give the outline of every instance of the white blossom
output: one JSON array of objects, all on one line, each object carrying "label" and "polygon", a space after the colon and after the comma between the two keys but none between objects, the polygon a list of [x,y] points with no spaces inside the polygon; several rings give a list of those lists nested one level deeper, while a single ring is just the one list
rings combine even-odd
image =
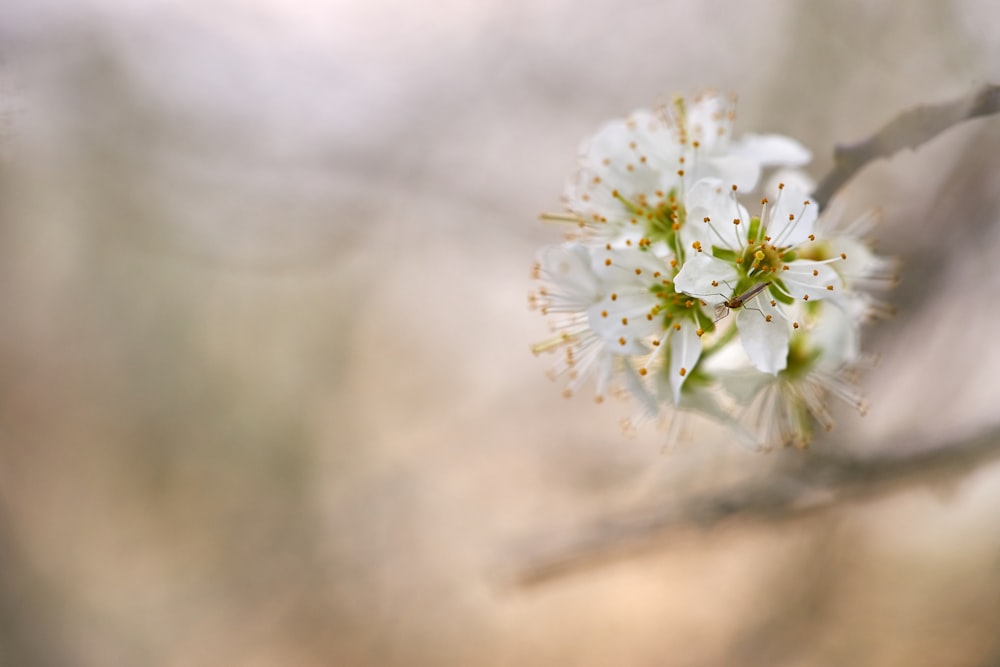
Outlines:
[{"label": "white blossom", "polygon": [[814,228],[818,207],[803,193],[794,188],[780,188],[773,204],[769,207],[766,200],[760,217],[752,218],[737,200],[735,187],[727,187],[717,179],[704,179],[693,186],[685,201],[688,212],[682,235],[695,254],[685,262],[675,281],[676,288],[709,304],[735,304],[741,308],[736,321],[743,347],[754,366],[763,372],[775,374],[785,368],[791,326],[798,326],[787,317],[786,303],[797,299],[818,301],[841,289],[842,283],[838,273],[827,264],[840,258],[824,261],[797,259],[797,249],[802,243],[815,241]]},{"label": "white blossom", "polygon": [[689,102],[680,97],[655,111],[641,109],[624,118],[608,122],[580,145],[577,171],[567,184],[563,199],[568,212],[549,217],[575,222],[617,245],[628,239],[634,241],[644,236],[656,239],[657,233],[668,231],[676,221],[672,215],[677,197],[683,195],[685,185],[707,177],[718,177],[747,191],[755,187],[763,166],[801,166],[811,159],[809,151],[792,139],[777,135],[750,135],[737,139],[732,138],[736,102],[730,97],[711,93],[698,96]]},{"label": "white blossom", "polygon": [[[821,216],[818,206],[807,194],[811,181],[799,168],[809,160],[809,152],[794,140],[777,135],[733,136],[734,100],[712,94],[609,122],[581,145],[578,169],[563,194],[567,212],[542,215],[544,220],[569,222],[581,229],[567,242],[540,250],[534,276],[543,283],[531,296],[532,305],[548,317],[553,335],[531,349],[557,355],[550,374],[565,381],[568,396],[592,381],[597,401],[621,391],[637,399],[640,409],[628,424],[664,419],[676,426],[694,413],[729,426],[738,440],[760,446],[808,443],[814,424],[833,426],[826,398],[836,395],[863,411],[865,405],[852,382],[854,371],[865,363],[860,336],[862,322],[889,309],[869,294],[869,289],[890,283],[895,263],[874,253],[860,236],[866,224],[841,225],[841,217]],[[775,183],[752,213],[743,194],[754,188],[764,167],[791,167],[786,183]]]}]

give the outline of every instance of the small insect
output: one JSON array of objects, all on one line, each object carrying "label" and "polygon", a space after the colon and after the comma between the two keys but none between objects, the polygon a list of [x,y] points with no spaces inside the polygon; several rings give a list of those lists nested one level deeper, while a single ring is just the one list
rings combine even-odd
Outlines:
[{"label": "small insect", "polygon": [[[763,282],[755,285],[740,295],[730,298],[717,305],[715,309],[715,320],[716,322],[726,317],[732,309],[737,309],[743,306],[747,302],[770,285],[770,282]],[[770,316],[766,316],[769,321]]]}]

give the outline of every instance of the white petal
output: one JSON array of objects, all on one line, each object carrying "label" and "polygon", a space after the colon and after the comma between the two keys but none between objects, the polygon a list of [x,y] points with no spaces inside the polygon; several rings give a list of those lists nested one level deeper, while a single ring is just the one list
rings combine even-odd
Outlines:
[{"label": "white petal", "polygon": [[720,383],[729,395],[740,405],[749,405],[764,385],[773,382],[774,378],[749,368],[742,368],[719,375]]},{"label": "white petal", "polygon": [[[810,333],[811,344],[821,350],[819,361],[825,368],[835,369],[847,362],[856,360],[860,354],[860,326],[861,318],[858,312],[847,303],[842,303],[849,308],[823,306],[822,318],[819,318]],[[864,304],[859,304],[860,308],[864,308]]]},{"label": "white petal", "polygon": [[[606,283],[603,288],[605,292],[601,299],[586,309],[587,318],[590,329],[600,338],[607,349],[616,355],[643,355],[648,353],[651,340],[662,335],[662,322],[659,318],[646,319],[658,304],[658,300],[645,284],[631,280],[628,282]],[[636,278],[634,272],[619,271],[620,276],[625,279]]]},{"label": "white petal", "polygon": [[793,185],[786,185],[773,200],[773,206],[770,211],[766,234],[771,238],[772,245],[784,247],[797,245],[808,240],[813,233],[815,224],[818,214],[818,205],[809,199],[807,194]]},{"label": "white petal", "polygon": [[709,153],[724,149],[727,145],[732,128],[731,113],[733,109],[732,101],[717,93],[711,93],[699,97],[689,103],[686,107],[685,119],[687,132],[691,141],[698,141],[701,145],[702,149]]},{"label": "white petal", "polygon": [[843,286],[840,276],[830,264],[811,260],[796,260],[788,263],[789,270],[780,272],[780,277],[789,294],[798,300],[807,296],[811,300],[818,300],[837,295]]},{"label": "white petal", "polygon": [[[769,300],[758,295],[752,299],[739,311],[736,322],[741,342],[751,362],[758,370],[775,375],[786,367],[789,339],[788,322],[778,309],[771,306]],[[767,321],[766,315],[771,315],[771,320]]]},{"label": "white petal", "polygon": [[[670,258],[664,259],[647,250],[639,250],[636,242],[630,246],[614,247],[609,250],[604,247],[594,247],[592,270],[609,288],[625,286],[638,286],[646,290],[658,280],[652,276],[658,272],[666,274],[670,271]],[[611,260],[610,265],[606,260]]]},{"label": "white petal", "polygon": [[591,269],[590,252],[587,247],[576,243],[568,243],[563,245],[543,247],[539,253],[538,258],[543,276],[561,289],[566,299],[584,306],[594,301],[598,294],[598,278]]},{"label": "white petal", "polygon": [[738,280],[738,273],[732,265],[720,259],[710,256],[705,253],[699,253],[685,262],[681,270],[674,279],[674,286],[676,290],[698,298],[710,304],[717,304],[722,303],[731,297]]},{"label": "white petal", "polygon": [[612,222],[629,218],[632,214],[614,193],[631,202],[638,202],[640,195],[653,202],[657,197],[656,192],[668,193],[680,182],[676,172],[681,152],[662,119],[648,110],[639,110],[627,119],[616,119],[605,124],[593,136],[582,142],[579,151],[579,170],[570,180],[564,192],[564,201],[569,208],[589,221],[603,217]]},{"label": "white petal", "polygon": [[685,379],[695,366],[701,354],[701,339],[697,334],[695,325],[691,322],[683,322],[679,331],[674,331],[670,337],[670,367],[669,372],[670,382],[673,392],[674,403],[679,405],[681,388]]},{"label": "white petal", "polygon": [[[816,181],[808,174],[803,170],[795,168],[784,168],[776,171],[769,177],[763,188],[763,192],[773,192],[777,191],[780,184],[784,184],[789,187],[793,187],[803,192],[814,192],[817,186]],[[824,209],[824,214],[828,213],[830,209]]]},{"label": "white petal", "polygon": [[639,401],[646,416],[653,417],[658,414],[660,407],[651,391],[645,385],[638,374],[630,363],[625,363],[623,377],[625,386]]},{"label": "white petal", "polygon": [[764,135],[746,134],[737,141],[731,142],[729,152],[735,155],[752,159],[762,166],[783,166],[794,167],[801,166],[810,162],[812,157],[811,152],[798,142],[786,136],[773,134]]},{"label": "white petal", "polygon": [[[731,190],[731,184],[718,179],[708,178],[697,181],[690,189],[684,199],[687,210],[686,222],[683,228],[684,243],[689,247],[693,241],[698,241],[706,250],[714,246],[736,250],[742,249],[746,242],[746,227],[750,220],[748,212],[736,199]],[[742,225],[733,225],[734,218],[742,221]]]},{"label": "white petal", "polygon": [[728,186],[735,184],[740,191],[750,191],[755,187],[760,175],[760,166],[758,162],[745,156],[726,154],[697,160],[694,170],[695,177],[703,175],[720,179]]}]

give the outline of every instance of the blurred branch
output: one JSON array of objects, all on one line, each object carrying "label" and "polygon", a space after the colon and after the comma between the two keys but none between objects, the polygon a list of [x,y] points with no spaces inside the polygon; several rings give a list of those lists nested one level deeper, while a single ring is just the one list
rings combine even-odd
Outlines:
[{"label": "blurred branch", "polygon": [[976,91],[950,102],[936,105],[922,105],[902,113],[869,138],[855,144],[837,146],[834,151],[834,168],[820,182],[812,197],[824,207],[833,195],[860,170],[873,160],[890,157],[904,148],[915,149],[949,128],[966,120],[1000,112],[1000,85],[986,84]]},{"label": "blurred branch", "polygon": [[[556,546],[537,552],[514,575],[514,582],[523,586],[536,585],[642,551],[663,542],[670,532],[694,528],[707,529],[727,519],[739,518],[771,522],[796,518],[846,502],[883,495],[891,491],[962,475],[976,469],[979,464],[1000,457],[1000,428],[1000,423],[980,433],[932,448],[915,448],[907,442],[907,452],[863,459],[812,452],[803,460],[799,451],[790,453],[804,461],[804,466],[792,475],[777,477],[773,476],[716,494],[679,500],[668,507],[660,506],[622,516],[605,519]],[[902,451],[904,446],[890,447],[885,451]]]}]

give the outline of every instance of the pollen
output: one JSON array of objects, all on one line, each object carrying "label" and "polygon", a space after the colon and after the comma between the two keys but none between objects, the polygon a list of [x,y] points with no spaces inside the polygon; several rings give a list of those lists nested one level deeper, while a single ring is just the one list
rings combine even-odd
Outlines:
[{"label": "pollen", "polygon": [[834,290],[834,286],[831,284],[832,285],[829,285],[825,288],[829,291],[833,291]]},{"label": "pollen", "polygon": [[621,346],[625,346],[627,341],[626,340],[624,337],[620,337],[618,340],[618,341]]},{"label": "pollen", "polygon": [[819,272],[818,273],[818,269],[814,269],[812,272],[813,277],[814,276],[818,276]]},{"label": "pollen", "polygon": [[842,260],[846,260],[847,258],[847,257],[846,253],[841,253],[840,257],[841,257]]},{"label": "pollen", "polygon": [[601,313],[602,317],[606,318],[607,316],[608,318],[608,312],[605,310],[604,309]]},{"label": "pollen", "polygon": [[696,334],[698,337],[702,337],[703,336],[705,332],[704,329],[699,328],[699,329],[696,330]]},{"label": "pollen", "polygon": [[612,301],[616,301],[618,297],[617,293],[612,293],[611,295],[611,299]]},{"label": "pollen", "polygon": [[623,317],[621,320],[621,322],[623,326],[627,326],[628,325],[628,321],[627,317]]},{"label": "pollen", "polygon": [[711,284],[713,287],[717,287],[719,285],[718,281],[714,280],[711,283]]},{"label": "pollen", "polygon": [[639,374],[643,376],[647,375],[648,372],[646,368],[640,368],[639,373]]},{"label": "pollen", "polygon": [[[816,238],[814,234],[810,234],[809,236],[808,234],[808,239],[811,241],[815,241]],[[807,204],[809,203],[807,202],[806,202]]]},{"label": "pollen", "polygon": [[636,268],[635,270],[635,274],[637,275],[641,275],[642,271],[641,268]]},{"label": "pollen", "polygon": [[613,261],[609,258],[608,257],[605,261],[605,266],[611,266],[612,262]]},{"label": "pollen", "polygon": [[738,218],[734,218],[733,220],[733,224],[735,225],[739,225],[740,223],[740,219]]},{"label": "pollen", "polygon": [[798,322],[793,322],[793,327],[794,329],[798,329],[800,326]]},{"label": "pollen", "polygon": [[679,375],[682,377],[686,376],[687,372],[687,369],[683,367],[679,370]]},{"label": "pollen", "polygon": [[809,296],[808,294],[804,294],[803,299],[804,301],[808,301],[809,300]]},{"label": "pollen", "polygon": [[674,323],[672,326],[675,330],[680,331],[681,327],[680,323]]},{"label": "pollen", "polygon": [[660,341],[656,339],[655,338],[652,342],[652,344],[654,347],[658,347],[660,345]]},{"label": "pollen", "polygon": [[767,322],[771,322],[772,320],[772,315],[769,314],[765,316],[765,321]]}]

